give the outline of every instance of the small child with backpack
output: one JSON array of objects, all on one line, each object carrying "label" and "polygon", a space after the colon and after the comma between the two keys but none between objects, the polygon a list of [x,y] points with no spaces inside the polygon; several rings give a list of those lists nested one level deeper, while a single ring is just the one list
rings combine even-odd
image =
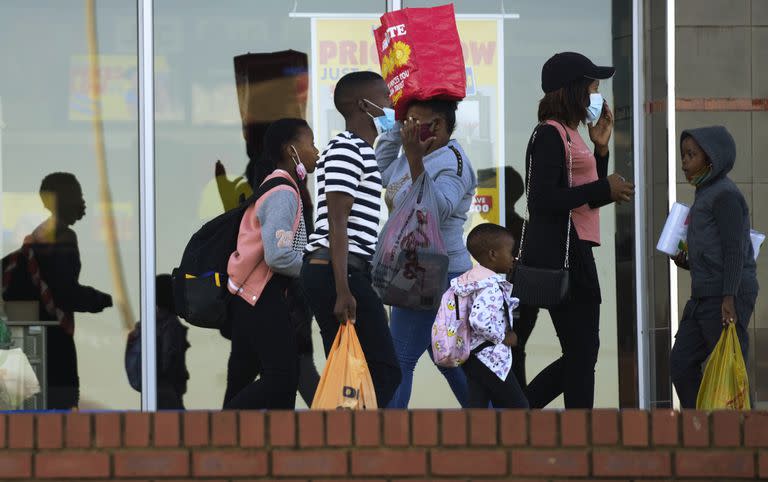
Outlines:
[{"label": "small child with backpack", "polygon": [[488,408],[490,402],[494,408],[528,408],[529,404],[512,370],[512,348],[515,344],[516,337],[512,330],[512,313],[520,301],[511,295],[512,286],[507,280],[507,274],[512,270],[515,260],[513,253],[515,241],[510,232],[501,226],[489,222],[475,227],[467,237],[467,247],[470,253],[479,264],[451,282],[451,286],[444,295],[433,327],[432,348],[435,363],[441,366],[462,366],[469,383],[469,408]]}]

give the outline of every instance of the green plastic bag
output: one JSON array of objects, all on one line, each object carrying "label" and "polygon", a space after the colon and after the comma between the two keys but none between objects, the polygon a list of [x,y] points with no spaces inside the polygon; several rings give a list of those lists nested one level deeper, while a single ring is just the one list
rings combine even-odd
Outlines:
[{"label": "green plastic bag", "polygon": [[703,379],[697,397],[697,409],[708,410],[728,409],[737,410],[750,410],[749,383],[745,364],[734,323],[729,323],[723,330],[722,334],[706,366]]}]

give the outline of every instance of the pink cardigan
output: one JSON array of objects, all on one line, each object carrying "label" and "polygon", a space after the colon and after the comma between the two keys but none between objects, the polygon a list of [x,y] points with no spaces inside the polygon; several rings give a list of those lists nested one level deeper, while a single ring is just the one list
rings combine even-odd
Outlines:
[{"label": "pink cardigan", "polygon": [[[251,305],[255,305],[268,282],[273,277],[273,271],[265,261],[260,222],[256,214],[260,206],[267,201],[271,195],[276,192],[286,190],[293,192],[297,199],[297,203],[300,207],[298,188],[295,182],[287,172],[280,170],[276,170],[265,179],[265,181],[277,177],[282,177],[289,180],[296,188],[285,185],[277,186],[266,193],[254,204],[247,209],[242,219],[237,240],[237,249],[230,257],[227,270],[229,279],[228,288],[231,293],[239,296]],[[302,213],[298,208],[294,224],[294,233],[298,229]]]}]

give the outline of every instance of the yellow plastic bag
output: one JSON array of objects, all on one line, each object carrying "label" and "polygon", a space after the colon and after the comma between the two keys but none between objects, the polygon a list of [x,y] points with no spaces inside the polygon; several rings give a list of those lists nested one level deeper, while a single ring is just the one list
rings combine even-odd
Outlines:
[{"label": "yellow plastic bag", "polygon": [[377,409],[376,397],[367,363],[352,322],[340,326],[331,349],[311,406],[312,410],[361,409]]},{"label": "yellow plastic bag", "polygon": [[749,385],[746,368],[736,331],[735,325],[731,323],[724,330],[706,366],[703,379],[697,397],[697,409],[708,410],[726,409],[741,410],[750,410]]}]

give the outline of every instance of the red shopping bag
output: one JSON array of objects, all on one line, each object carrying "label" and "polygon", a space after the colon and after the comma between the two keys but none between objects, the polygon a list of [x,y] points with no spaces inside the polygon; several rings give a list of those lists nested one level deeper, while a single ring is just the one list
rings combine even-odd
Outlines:
[{"label": "red shopping bag", "polygon": [[381,26],[374,33],[383,76],[389,88],[397,119],[403,119],[411,101],[436,98],[450,100],[462,100],[466,93],[466,72],[463,53],[457,29],[453,4],[430,8],[408,8],[387,13],[381,17]]}]

